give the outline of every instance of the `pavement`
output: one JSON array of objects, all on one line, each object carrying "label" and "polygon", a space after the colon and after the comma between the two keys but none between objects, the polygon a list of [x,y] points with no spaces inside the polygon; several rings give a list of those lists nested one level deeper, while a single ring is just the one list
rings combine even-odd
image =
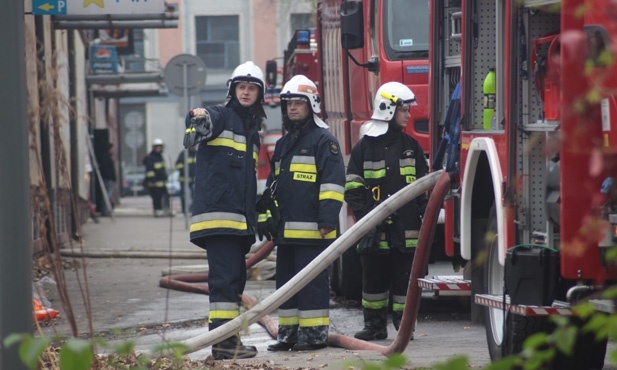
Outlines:
[{"label": "pavement", "polygon": [[[172,198],[172,207],[178,213],[174,217],[154,218],[149,197],[127,197],[121,199],[114,211],[114,217],[100,217],[97,222],[90,220],[81,227],[82,243],[75,243],[62,249],[64,263],[71,267],[64,269],[64,278],[77,326],[76,331],[79,336],[88,337],[91,332],[110,341],[133,341],[138,349],[144,349],[163,342],[185,340],[207,332],[208,299],[206,295],[172,290],[159,287],[159,279],[170,271],[188,271],[203,272],[206,264],[206,253],[190,243],[185,219],[179,211],[179,198]],[[429,313],[420,318],[415,340],[411,342],[404,354],[415,368],[424,368],[455,355],[467,355],[471,368],[480,368],[490,363],[482,326],[469,322],[465,314],[446,312],[452,322],[448,323],[422,324]],[[255,359],[237,360],[236,363],[248,367],[285,369],[314,368],[342,369],[361,368],[368,362],[382,362],[385,358],[377,352],[351,350],[331,347],[311,353],[307,352],[274,353],[266,351],[267,345],[275,341],[259,324],[253,324],[242,333],[243,343],[257,346],[259,353]],[[71,336],[74,332],[67,319],[69,313],[61,304],[54,280],[47,277],[34,285],[45,296],[46,305],[60,311],[60,316],[51,322],[43,323],[41,329],[43,335]],[[362,328],[362,311],[358,302],[331,301],[331,333],[350,335]],[[260,279],[259,270],[247,284],[246,293],[259,302],[275,290],[274,280]],[[189,354],[192,360],[202,360],[210,355],[210,347]],[[389,324],[389,339],[375,342],[387,346],[397,334]]]}]

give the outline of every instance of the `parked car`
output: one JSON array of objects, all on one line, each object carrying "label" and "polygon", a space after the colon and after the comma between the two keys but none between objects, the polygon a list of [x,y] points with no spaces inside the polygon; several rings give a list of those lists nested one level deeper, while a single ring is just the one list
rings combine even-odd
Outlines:
[{"label": "parked car", "polygon": [[145,172],[130,172],[124,174],[122,182],[121,191],[121,197],[144,195],[148,194],[148,190],[143,186],[143,182],[145,178]]},{"label": "parked car", "polygon": [[179,175],[180,175],[178,170],[174,170],[168,177],[167,183],[166,184],[168,192],[169,195],[174,196],[179,196],[181,191],[181,187],[182,185],[179,181]]}]

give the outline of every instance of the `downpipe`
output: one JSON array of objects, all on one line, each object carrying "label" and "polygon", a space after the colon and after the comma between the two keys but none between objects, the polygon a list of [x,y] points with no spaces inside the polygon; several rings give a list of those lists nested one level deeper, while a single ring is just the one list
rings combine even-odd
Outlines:
[{"label": "downpipe", "polygon": [[[441,197],[431,195],[423,224],[420,231],[419,244],[414,260],[406,304],[406,308],[402,320],[401,327],[396,339],[390,346],[386,347],[336,334],[329,334],[329,344],[351,349],[367,349],[374,350],[386,355],[404,350],[409,342],[418,308],[412,309],[413,305],[418,305],[419,300],[419,293],[415,293],[411,288],[415,285],[418,292],[417,277],[425,271],[428,260],[428,254],[424,257],[418,257],[419,249],[425,250],[428,239],[432,241],[432,237],[443,198],[449,186],[450,178],[448,174],[441,170],[423,177],[402,189],[386,200],[353,226],[289,281],[269,296],[236,318],[217,328],[181,342],[188,348],[184,353],[191,353],[215,344],[236,334],[275,310],[303,288],[320,273],[327,268],[361,237],[387,217],[405,204],[427,191],[435,187],[438,182],[447,184]],[[415,259],[421,260],[425,268],[414,271]],[[407,337],[405,342],[401,337],[404,333]],[[426,215],[433,216],[430,221]],[[153,353],[151,349],[147,352]]]}]

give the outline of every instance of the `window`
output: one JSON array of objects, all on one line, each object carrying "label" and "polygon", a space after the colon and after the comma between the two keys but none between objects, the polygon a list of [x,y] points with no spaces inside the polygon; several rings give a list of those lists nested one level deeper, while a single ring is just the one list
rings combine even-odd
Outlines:
[{"label": "window", "polygon": [[133,29],[132,32],[134,52],[133,54],[124,57],[124,62],[125,70],[133,72],[142,72],[146,70],[145,66],[144,53],[144,33],[143,29]]},{"label": "window", "polygon": [[386,54],[390,60],[419,59],[424,59],[428,58],[429,40],[429,11],[428,2],[422,1],[392,0],[384,1],[384,43]]},{"label": "window", "polygon": [[239,64],[239,21],[238,16],[200,16],[195,18],[196,40],[196,46],[197,56],[201,58],[209,69],[216,70],[231,70]]},{"label": "window", "polygon": [[291,34],[294,34],[296,30],[307,29],[315,28],[315,19],[314,14],[290,14],[290,28]]}]

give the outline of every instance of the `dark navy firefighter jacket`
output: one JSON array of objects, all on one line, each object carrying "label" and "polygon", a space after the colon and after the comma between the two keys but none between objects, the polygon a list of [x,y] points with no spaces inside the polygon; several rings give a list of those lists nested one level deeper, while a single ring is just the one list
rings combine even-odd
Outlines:
[{"label": "dark navy firefighter jacket", "polygon": [[[279,205],[280,220],[274,240],[276,245],[283,244],[310,244],[321,245],[328,244],[336,238],[339,212],[344,198],[345,172],[343,159],[338,142],[334,136],[325,129],[317,126],[311,119],[302,129],[286,133],[277,143],[271,163],[272,169],[266,184],[273,192],[273,196]],[[335,230],[322,239],[319,228],[327,228]]]},{"label": "dark navy firefighter jacket", "polygon": [[[206,108],[212,121],[212,135],[206,141],[202,141],[198,148],[196,163],[194,200],[190,230],[190,240],[199,246],[204,247],[197,239],[212,235],[229,235],[248,236],[254,244],[257,221],[255,208],[257,187],[256,180],[256,167],[260,145],[259,130],[263,118],[240,105],[236,100],[232,99],[224,106],[211,106]],[[190,112],[186,118],[186,128],[190,125]]]}]

